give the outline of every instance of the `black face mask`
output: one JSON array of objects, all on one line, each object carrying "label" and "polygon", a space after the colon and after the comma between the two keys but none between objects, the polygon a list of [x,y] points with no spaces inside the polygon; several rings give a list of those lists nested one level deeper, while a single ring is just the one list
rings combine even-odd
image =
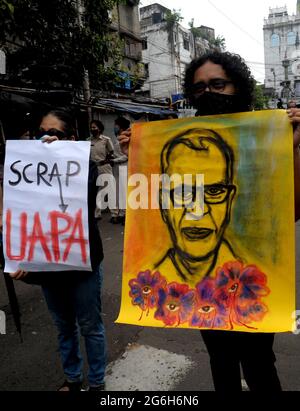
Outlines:
[{"label": "black face mask", "polygon": [[240,112],[248,110],[243,103],[240,96],[209,92],[204,92],[201,96],[197,97],[194,102],[194,106],[197,110],[196,116],[200,116],[222,114],[227,114]]},{"label": "black face mask", "polygon": [[99,132],[98,129],[91,129],[90,131],[92,136],[95,137],[97,137]]}]

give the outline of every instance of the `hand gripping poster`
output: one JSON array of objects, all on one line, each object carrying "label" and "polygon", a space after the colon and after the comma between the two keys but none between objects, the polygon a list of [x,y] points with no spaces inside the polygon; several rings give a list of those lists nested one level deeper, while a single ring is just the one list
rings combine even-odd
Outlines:
[{"label": "hand gripping poster", "polygon": [[69,142],[59,141],[48,144],[37,141],[7,141],[5,165],[4,170],[4,206],[3,243],[6,272],[15,272],[19,269],[32,272],[45,271],[90,270],[87,192],[90,142]]},{"label": "hand gripping poster", "polygon": [[293,142],[292,128],[284,111],[263,111],[228,115],[154,122],[134,125],[129,155],[128,191],[121,308],[117,322],[143,326],[257,332],[282,332],[293,330],[293,314],[295,310],[295,276]]}]

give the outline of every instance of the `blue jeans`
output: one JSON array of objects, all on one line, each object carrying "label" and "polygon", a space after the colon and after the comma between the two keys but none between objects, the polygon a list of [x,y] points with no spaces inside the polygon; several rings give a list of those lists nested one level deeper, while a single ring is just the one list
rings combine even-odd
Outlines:
[{"label": "blue jeans", "polygon": [[44,285],[42,288],[49,310],[58,329],[58,339],[63,368],[68,381],[73,382],[78,382],[83,380],[82,368],[83,360],[80,352],[79,333],[79,329],[85,340],[85,344],[89,367],[88,380],[90,386],[96,386],[104,382],[106,357],[105,332],[101,314],[101,289],[103,274],[102,264],[91,273],[85,273],[67,272],[61,273],[61,276],[69,276],[68,281],[58,281],[54,284]]}]

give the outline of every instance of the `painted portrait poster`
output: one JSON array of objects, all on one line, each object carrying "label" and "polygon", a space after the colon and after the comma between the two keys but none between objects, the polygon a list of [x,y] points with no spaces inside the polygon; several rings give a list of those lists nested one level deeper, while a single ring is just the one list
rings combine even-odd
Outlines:
[{"label": "painted portrait poster", "polygon": [[294,201],[292,128],[284,111],[273,110],[238,114],[153,122],[134,125],[129,155],[128,188],[121,309],[117,322],[143,326],[257,332],[282,332],[292,330],[295,307],[295,278]]}]

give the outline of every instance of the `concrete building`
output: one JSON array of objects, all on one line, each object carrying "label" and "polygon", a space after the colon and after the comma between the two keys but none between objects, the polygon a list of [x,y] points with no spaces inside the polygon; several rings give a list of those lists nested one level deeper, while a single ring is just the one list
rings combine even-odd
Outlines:
[{"label": "concrete building", "polygon": [[111,12],[111,21],[112,19],[111,30],[116,33],[116,38],[122,41],[122,61],[120,65],[120,91],[131,92],[138,88],[143,84],[144,74],[144,68],[141,63],[142,57],[142,41],[140,29],[139,12],[138,6],[139,4],[139,0],[126,0],[126,2],[120,2]]},{"label": "concrete building", "polygon": [[157,3],[154,4],[140,8],[141,28],[141,32],[143,40],[143,62],[145,66],[146,80],[143,89],[151,98],[168,98],[179,99],[183,92],[182,85],[184,73],[187,66],[195,57],[200,55],[210,48],[211,44],[215,38],[215,34],[214,29],[202,26],[201,28],[189,29],[185,28],[177,22],[172,23],[168,17],[172,11]]},{"label": "concrete building", "polygon": [[284,102],[295,96],[300,102],[300,9],[300,0],[295,3],[296,9],[296,14],[289,15],[286,5],[285,7],[270,8],[269,14],[268,18],[264,20],[264,40],[265,62],[265,87],[268,89],[273,88],[273,99],[282,98]]}]

